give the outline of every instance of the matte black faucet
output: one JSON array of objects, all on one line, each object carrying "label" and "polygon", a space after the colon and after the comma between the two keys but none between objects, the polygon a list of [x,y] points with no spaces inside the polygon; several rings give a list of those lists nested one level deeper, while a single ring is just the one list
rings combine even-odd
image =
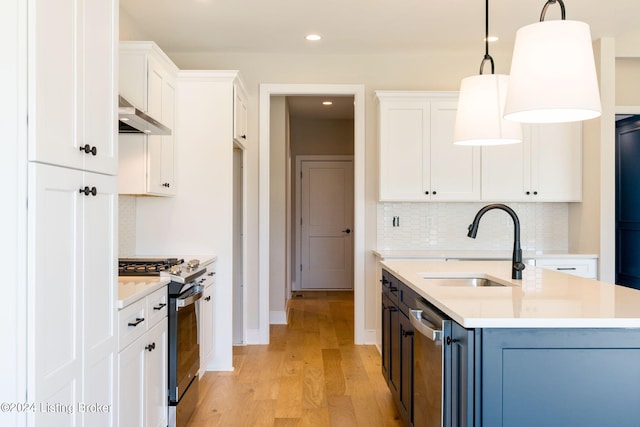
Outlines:
[{"label": "matte black faucet", "polygon": [[480,220],[483,215],[490,210],[495,209],[499,209],[508,213],[514,221],[514,242],[512,260],[512,279],[522,279],[522,272],[525,268],[525,265],[522,261],[522,252],[520,242],[520,224],[517,214],[509,207],[503,204],[492,204],[485,206],[478,211],[472,223],[468,229],[468,236],[475,239],[478,229]]}]

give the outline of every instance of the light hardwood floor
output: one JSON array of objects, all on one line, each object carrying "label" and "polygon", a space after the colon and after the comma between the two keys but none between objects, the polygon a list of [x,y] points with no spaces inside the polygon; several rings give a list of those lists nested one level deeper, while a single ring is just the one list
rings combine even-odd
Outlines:
[{"label": "light hardwood floor", "polygon": [[339,427],[362,426],[401,426],[401,421],[381,372],[380,356],[375,346],[357,346],[353,344],[353,292],[300,292],[290,300],[289,325],[272,325],[270,345],[234,347],[234,372],[208,372],[201,378],[199,407],[187,427],[238,426],[334,426]]}]

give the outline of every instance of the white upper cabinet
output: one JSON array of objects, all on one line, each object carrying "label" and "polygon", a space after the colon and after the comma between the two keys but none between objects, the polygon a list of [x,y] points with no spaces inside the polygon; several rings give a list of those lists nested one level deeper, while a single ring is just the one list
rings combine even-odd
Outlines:
[{"label": "white upper cabinet", "polygon": [[457,102],[457,93],[403,92],[376,91],[379,104],[379,158],[380,162],[379,175],[380,180],[379,197],[380,201],[475,201],[480,199],[480,150],[476,147],[457,146],[453,144],[453,133]]},{"label": "white upper cabinet", "polygon": [[117,124],[115,74],[114,69],[117,51],[117,3],[110,1],[60,1],[30,0],[29,33],[28,37],[29,87],[29,160],[113,175],[117,173],[117,157],[116,130]]},{"label": "white upper cabinet", "polygon": [[239,81],[234,84],[234,140],[242,146],[245,147],[247,142],[248,122],[248,116],[246,96],[244,90],[243,90]]},{"label": "white upper cabinet", "polygon": [[550,202],[567,202],[582,201],[582,123],[569,123],[525,125],[523,131],[525,140],[520,144],[486,147],[482,147],[482,199],[488,201],[527,201]]},{"label": "white upper cabinet", "polygon": [[175,100],[177,68],[154,42],[120,42],[120,95],[153,118],[171,129],[171,135],[120,134],[120,153],[119,194],[170,196],[176,195],[175,172]]}]

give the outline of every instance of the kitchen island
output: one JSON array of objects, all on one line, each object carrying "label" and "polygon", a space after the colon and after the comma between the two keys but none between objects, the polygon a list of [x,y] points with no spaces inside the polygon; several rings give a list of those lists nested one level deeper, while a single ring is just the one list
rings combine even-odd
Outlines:
[{"label": "kitchen island", "polygon": [[[399,407],[406,424],[413,423],[413,416],[426,404],[419,395],[406,396],[413,391],[413,368],[418,361],[412,360],[414,332],[407,321],[413,300],[421,298],[450,320],[450,339],[443,343],[444,362],[442,395],[444,426],[639,426],[640,420],[640,291],[531,266],[524,270],[522,280],[512,280],[510,261],[384,261],[383,266],[383,337],[382,341],[383,369]],[[477,287],[453,285],[445,280],[429,280],[429,278],[461,278],[488,278],[500,286]],[[393,316],[397,317],[398,332],[394,325]]]}]

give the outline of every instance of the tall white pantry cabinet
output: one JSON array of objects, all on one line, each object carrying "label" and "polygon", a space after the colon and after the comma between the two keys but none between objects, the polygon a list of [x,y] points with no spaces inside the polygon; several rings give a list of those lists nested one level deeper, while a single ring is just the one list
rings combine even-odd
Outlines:
[{"label": "tall white pantry cabinet", "polygon": [[27,87],[28,139],[26,349],[26,402],[36,406],[25,412],[27,425],[40,427],[68,425],[83,426],[113,426],[116,419],[117,339],[116,318],[117,278],[116,260],[117,256],[117,84],[115,69],[117,61],[118,2],[114,0],[29,0],[27,8]]}]

